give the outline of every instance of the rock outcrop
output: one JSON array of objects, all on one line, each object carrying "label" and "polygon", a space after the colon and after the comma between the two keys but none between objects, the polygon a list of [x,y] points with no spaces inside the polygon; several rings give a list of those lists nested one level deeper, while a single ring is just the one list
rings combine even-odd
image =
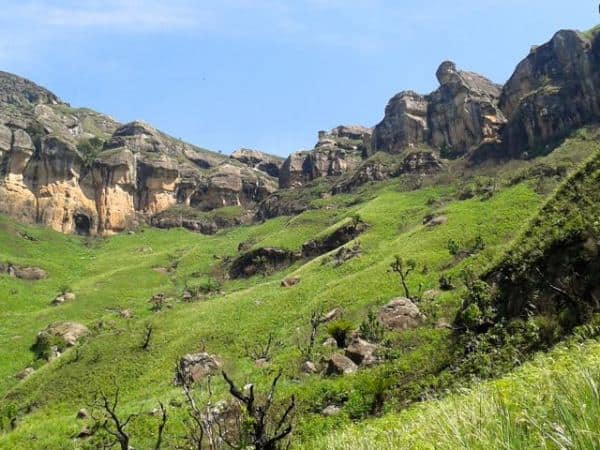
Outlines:
[{"label": "rock outcrop", "polygon": [[380,322],[389,329],[396,331],[401,331],[419,326],[425,318],[416,305],[412,301],[407,298],[400,297],[391,301],[380,309],[378,316]]},{"label": "rock outcrop", "polygon": [[288,267],[300,258],[301,255],[287,250],[275,248],[257,248],[241,255],[232,262],[229,268],[229,275],[231,279],[246,278],[259,274],[268,274]]},{"label": "rock outcrop", "polygon": [[332,177],[339,176],[356,169],[367,155],[370,147],[371,129],[359,126],[339,126],[328,132],[320,131],[318,142],[313,150],[293,153],[286,159],[281,168],[279,182],[280,188],[300,187],[306,183],[320,177]]},{"label": "rock outcrop", "polygon": [[402,153],[407,149],[417,147],[429,147],[457,155],[463,154],[485,142],[496,138],[498,129],[507,121],[499,107],[501,87],[475,73],[457,70],[456,65],[449,60],[440,65],[436,73],[440,87],[429,95],[423,96],[411,91],[405,91],[393,97],[386,107],[384,119],[375,127],[373,135],[373,150],[391,153]]},{"label": "rock outcrop", "polygon": [[509,119],[501,134],[502,143],[501,150],[503,157],[519,157],[525,151],[542,147],[564,137],[573,130],[585,124],[597,121],[600,117],[600,34],[591,35],[569,30],[557,32],[549,42],[532,49],[529,55],[520,63],[504,87],[500,100],[500,106]]},{"label": "rock outcrop", "polygon": [[195,147],[168,136],[141,121],[120,125],[107,116],[84,109],[75,109],[62,102],[54,95],[28,81],[12,75],[0,73],[0,200],[0,211],[22,221],[40,223],[66,233],[103,234],[121,231],[136,225],[140,219],[147,220],[179,203],[206,211],[228,206],[238,206],[251,209],[277,189],[277,179],[270,175],[273,171],[267,161],[264,173],[233,159]]},{"label": "rock outcrop", "polygon": [[199,352],[201,353],[189,354],[184,355],[179,361],[175,378],[175,383],[178,384],[192,383],[197,382],[214,373],[220,368],[221,364],[216,357],[205,352]]},{"label": "rock outcrop", "polygon": [[284,159],[255,150],[247,149],[240,149],[231,154],[231,158],[247,166],[265,173],[275,178],[279,178],[280,170]]}]

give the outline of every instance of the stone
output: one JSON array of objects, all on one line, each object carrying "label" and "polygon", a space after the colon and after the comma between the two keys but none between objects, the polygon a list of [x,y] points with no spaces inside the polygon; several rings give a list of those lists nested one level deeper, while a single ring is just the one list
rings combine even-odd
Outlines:
[{"label": "stone", "polygon": [[89,334],[89,330],[85,325],[74,322],[58,322],[48,326],[48,327],[38,333],[37,341],[45,341],[52,342],[56,337],[60,340],[64,346],[69,347],[76,345],[79,340]]},{"label": "stone", "polygon": [[[426,96],[420,95],[412,91],[404,91],[392,98],[386,107],[384,118],[375,128],[373,134],[373,151],[383,151],[389,153],[404,153],[409,149],[421,146],[428,146],[458,155],[463,154],[490,140],[494,140],[506,119],[499,106],[501,88],[484,77],[474,73],[458,70],[453,62],[445,61],[439,67],[436,74],[440,85],[437,90]],[[416,162],[407,161],[405,170],[409,171]],[[431,170],[440,164],[435,163],[427,169]],[[427,166],[421,163],[417,165]]]},{"label": "stone", "polygon": [[400,297],[391,301],[380,309],[378,316],[380,322],[390,330],[399,331],[417,327],[422,324],[425,318],[416,305],[409,298]]},{"label": "stone", "polygon": [[337,342],[334,338],[330,337],[324,340],[323,344],[324,347],[329,347],[336,348],[337,346]]},{"label": "stone", "polygon": [[378,346],[367,341],[357,337],[356,336],[345,349],[345,355],[356,364],[366,366],[372,365],[376,363],[377,359],[375,354],[377,350]]},{"label": "stone", "polygon": [[320,322],[323,323],[327,323],[341,318],[342,314],[343,314],[341,309],[339,308],[334,308],[325,314],[320,318]]},{"label": "stone", "polygon": [[297,253],[282,249],[267,247],[265,248],[258,248],[242,254],[233,260],[229,266],[229,277],[233,279],[248,278],[260,274],[268,274],[288,267],[298,260],[300,256]]},{"label": "stone", "polygon": [[79,433],[78,432],[77,438],[81,439],[85,439],[90,437],[93,436],[94,433],[88,426],[84,426]]},{"label": "stone", "polygon": [[19,380],[23,380],[27,378],[35,372],[35,369],[32,367],[27,367],[16,374],[18,375],[14,376]]},{"label": "stone", "polygon": [[90,418],[90,414],[88,412],[85,408],[81,408],[77,413],[76,415],[76,419],[82,420]]},{"label": "stone", "polygon": [[0,264],[0,273],[5,273],[10,276],[29,281],[36,281],[41,280],[47,278],[47,273],[43,269],[35,267],[23,267],[15,266],[11,264]]},{"label": "stone", "polygon": [[318,370],[315,364],[311,361],[306,361],[302,364],[301,369],[303,373],[309,374],[313,374],[318,373]]},{"label": "stone", "polygon": [[436,216],[431,218],[424,224],[428,227],[434,227],[445,224],[449,221],[448,220],[447,216]]},{"label": "stone", "polygon": [[281,282],[281,286],[287,288],[294,286],[300,283],[301,280],[300,277],[295,276],[297,277],[290,277],[286,278]]},{"label": "stone", "polygon": [[[197,382],[217,372],[221,365],[216,357],[205,352],[199,352],[201,353],[187,354],[182,357],[179,362],[179,370],[175,378],[176,384],[181,384],[184,382]],[[179,378],[184,376],[184,379]]]},{"label": "stone", "polygon": [[329,376],[334,375],[343,375],[350,374],[356,372],[358,367],[352,360],[345,356],[339,353],[334,353],[327,361],[326,365],[325,374]]},{"label": "stone", "polygon": [[331,417],[339,415],[341,413],[341,409],[339,406],[335,405],[329,405],[321,411],[322,416]]},{"label": "stone", "polygon": [[76,295],[74,293],[68,292],[67,293],[63,293],[54,298],[52,302],[52,305],[57,306],[62,304],[66,302],[73,301],[76,299]]}]

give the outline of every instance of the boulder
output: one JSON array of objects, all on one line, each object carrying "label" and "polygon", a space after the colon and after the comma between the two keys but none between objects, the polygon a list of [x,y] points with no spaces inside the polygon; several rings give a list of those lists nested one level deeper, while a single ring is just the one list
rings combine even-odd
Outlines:
[{"label": "boulder", "polygon": [[59,295],[52,301],[52,305],[57,306],[62,304],[66,302],[73,301],[76,299],[76,295],[74,293],[68,292],[67,293],[63,293]]},{"label": "boulder", "polygon": [[380,309],[378,316],[380,322],[390,330],[399,331],[417,327],[422,323],[425,317],[420,311],[418,307],[408,298],[400,297],[391,301]]},{"label": "boulder", "polygon": [[329,405],[321,411],[322,416],[331,417],[339,415],[341,413],[341,409],[339,406],[335,405]]},{"label": "boulder", "polygon": [[0,273],[5,273],[12,277],[30,281],[36,281],[41,280],[47,278],[47,273],[43,269],[35,267],[23,267],[15,266],[9,263],[10,264],[0,264]]},{"label": "boulder", "polygon": [[447,216],[435,216],[431,218],[424,224],[428,227],[435,227],[437,226],[446,224],[448,220]]},{"label": "boulder", "polygon": [[305,361],[302,365],[300,370],[304,373],[309,374],[314,374],[318,372],[318,370],[315,364],[311,361]]},{"label": "boulder", "polygon": [[300,277],[294,276],[296,277],[290,277],[286,278],[281,282],[281,286],[287,288],[294,286],[300,283],[301,280]]},{"label": "boulder", "polygon": [[327,323],[341,318],[342,314],[342,310],[339,308],[334,308],[325,314],[320,318],[320,322],[323,323]]},{"label": "boulder", "polygon": [[367,366],[375,364],[377,361],[375,354],[377,350],[378,346],[367,341],[357,337],[356,336],[345,349],[345,355],[356,364],[359,365]]},{"label": "boulder", "polygon": [[336,348],[337,346],[337,341],[332,337],[328,337],[330,338],[325,339],[323,343],[324,348],[325,347],[329,347]]},{"label": "boulder", "polygon": [[73,346],[83,337],[89,334],[89,330],[85,325],[74,322],[58,322],[50,325],[45,329],[38,333],[38,341],[42,340],[46,340],[50,342],[55,342],[58,340],[58,345],[64,345],[64,347],[69,347]]},{"label": "boulder", "polygon": [[208,376],[213,374],[218,371],[221,365],[216,357],[205,352],[199,352],[201,353],[189,354],[184,355],[180,360],[178,364],[178,371],[176,374],[175,380],[176,384],[191,383],[200,381]]},{"label": "boulder", "polygon": [[333,375],[341,375],[350,374],[356,372],[358,367],[352,360],[345,356],[339,353],[334,353],[327,361],[326,365],[325,374],[330,376]]},{"label": "boulder", "polygon": [[27,378],[35,372],[35,369],[32,367],[28,367],[24,369],[17,373],[15,377],[19,380],[23,380]]},{"label": "boulder", "polygon": [[232,261],[229,268],[229,275],[231,279],[247,278],[259,274],[265,274],[287,268],[299,259],[299,255],[291,251],[275,248],[259,248],[245,253],[239,256]]},{"label": "boulder", "polygon": [[81,408],[77,413],[76,415],[76,419],[82,420],[87,419],[91,416],[85,408]]}]

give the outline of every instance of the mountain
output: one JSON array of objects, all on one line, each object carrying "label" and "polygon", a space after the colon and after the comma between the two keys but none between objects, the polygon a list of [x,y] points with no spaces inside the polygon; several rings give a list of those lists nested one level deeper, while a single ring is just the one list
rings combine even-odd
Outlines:
[{"label": "mountain", "polygon": [[240,149],[228,156],[186,144],[142,122],[123,124],[92,110],[73,108],[48,91],[12,74],[0,75],[0,449],[87,449],[120,448],[225,448],[305,448],[595,448],[599,442],[600,324],[600,135],[598,87],[598,28],[589,32],[559,31],[547,44],[531,49],[504,87],[446,61],[438,69],[439,88],[426,95],[406,90],[392,97],[376,126],[343,125],[318,133],[314,147],[280,158],[252,149]]},{"label": "mountain", "polygon": [[[0,196],[5,200],[0,206],[0,211],[24,221],[42,223],[62,232],[86,234],[105,234],[133,228],[143,221],[164,226],[182,226],[210,233],[223,226],[252,221],[254,216],[269,216],[294,209],[280,202],[278,197],[267,199],[278,189],[294,189],[318,179],[342,181],[331,192],[348,191],[365,182],[385,179],[407,173],[431,174],[443,170],[449,160],[459,158],[478,163],[492,159],[526,158],[547,151],[573,129],[597,121],[600,116],[600,34],[561,30],[546,44],[533,48],[504,86],[499,86],[479,74],[459,70],[450,60],[442,63],[436,73],[440,87],[426,96],[404,90],[388,102],[383,120],[372,129],[359,126],[340,126],[328,132],[320,132],[315,149],[292,154],[283,162],[257,151],[241,150],[228,157],[174,139],[142,122],[119,124],[109,117],[86,109],[72,109],[51,92],[15,75],[0,72]],[[224,207],[239,207],[239,213],[233,222],[208,220],[201,213]],[[381,164],[378,152],[393,155],[386,166]],[[185,208],[186,221],[180,220],[181,207]],[[178,205],[173,215],[167,211]]]}]

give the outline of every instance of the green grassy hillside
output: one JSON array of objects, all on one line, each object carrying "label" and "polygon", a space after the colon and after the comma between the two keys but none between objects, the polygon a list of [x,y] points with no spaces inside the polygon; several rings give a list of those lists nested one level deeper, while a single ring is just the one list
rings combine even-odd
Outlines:
[{"label": "green grassy hillside", "polygon": [[[558,182],[562,172],[545,168],[572,170],[578,162],[598,149],[598,143],[583,131],[546,158],[497,168],[471,169],[459,182],[451,172],[430,180],[419,189],[407,190],[406,180],[400,179],[364,186],[358,192],[314,200],[313,209],[294,217],[280,217],[250,226],[241,226],[205,236],[177,229],[167,231],[148,228],[104,239],[86,239],[19,224],[0,216],[0,262],[41,267],[49,273],[48,279],[33,282],[0,275],[0,425],[0,449],[89,448],[93,441],[75,438],[84,424],[75,417],[78,410],[89,403],[95,392],[122,390],[121,411],[140,414],[129,424],[134,448],[150,448],[158,419],[149,413],[161,401],[168,405],[170,418],[166,430],[166,449],[179,445],[185,411],[181,389],[173,384],[175,361],[184,354],[203,349],[218,356],[227,372],[242,385],[250,381],[263,390],[280,368],[284,374],[278,396],[298,396],[293,443],[322,442],[322,434],[372,415],[380,394],[385,396],[384,412],[396,411],[421,398],[428,392],[453,383],[438,376],[452,364],[452,332],[436,325],[442,318],[451,322],[460,306],[465,290],[458,275],[467,267],[479,273],[501,261],[508,245],[518,236]],[[428,317],[425,326],[402,333],[386,332],[383,363],[348,376],[306,375],[300,371],[302,359],[296,344],[305,340],[312,311],[342,308],[344,319],[357,328],[371,310],[404,293],[396,276],[388,270],[395,254],[416,260],[416,268],[408,283],[412,292],[430,291],[420,305]],[[296,251],[305,243],[358,216],[369,229],[347,247],[360,243],[360,256],[335,265],[331,253],[311,260],[303,259],[283,271],[236,280],[225,279],[227,261],[238,256],[240,243],[246,248],[273,247]],[[49,363],[36,360],[31,348],[38,332],[51,323],[68,320],[85,324],[92,331],[84,341]],[[245,348],[265,341],[271,333],[277,344],[268,365],[258,367]],[[149,299],[160,292],[170,299],[168,308],[153,313]],[[56,307],[50,303],[63,289],[75,292],[77,299]],[[324,327],[319,331],[316,362],[333,352],[320,344],[328,336]],[[451,239],[462,249],[471,249],[477,241],[484,245],[467,254],[451,255],[447,245]],[[438,285],[441,274],[456,281],[457,289],[441,292]],[[213,379],[214,397],[228,398],[223,381]],[[148,323],[155,331],[147,351],[140,348]],[[341,414],[327,418],[320,413],[329,404],[340,405]],[[181,300],[186,289],[202,293],[202,298],[191,303]],[[25,381],[18,381],[14,376],[28,365],[37,368]],[[447,218],[440,225],[429,227],[422,222],[427,215]],[[282,278],[298,276],[300,283],[287,289],[281,286]],[[349,445],[353,430],[339,437],[342,446]],[[419,423],[420,407],[409,414]],[[121,310],[130,310],[133,318],[122,318]],[[481,189],[494,178],[494,190]]]}]

